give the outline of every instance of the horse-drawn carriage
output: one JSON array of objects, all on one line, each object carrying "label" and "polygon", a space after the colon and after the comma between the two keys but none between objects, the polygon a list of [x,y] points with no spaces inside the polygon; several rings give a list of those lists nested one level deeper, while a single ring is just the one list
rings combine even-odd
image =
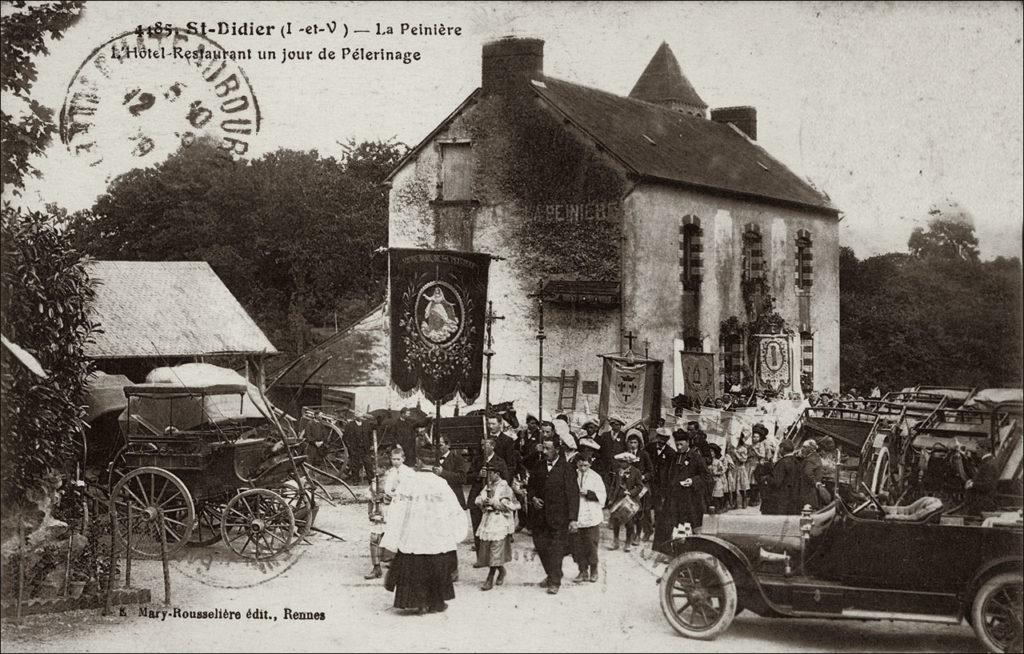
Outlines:
[{"label": "horse-drawn carriage", "polygon": [[[112,461],[110,498],[116,514],[117,538],[137,555],[148,557],[172,554],[189,543],[207,545],[222,539],[233,552],[245,558],[264,560],[283,553],[309,532],[316,514],[314,487],[305,468],[304,441],[286,438],[274,426],[273,408],[250,397],[247,384],[214,384],[199,386],[151,383],[123,387],[128,406],[121,417],[125,445]],[[252,408],[262,415],[263,420],[253,420]]]}]

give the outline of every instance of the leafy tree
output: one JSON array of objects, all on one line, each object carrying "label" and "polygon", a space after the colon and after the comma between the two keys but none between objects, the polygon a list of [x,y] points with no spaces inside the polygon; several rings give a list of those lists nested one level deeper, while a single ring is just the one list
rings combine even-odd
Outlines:
[{"label": "leafy tree", "polygon": [[954,204],[955,211],[944,210],[933,206],[928,213],[932,217],[926,230],[919,227],[914,229],[908,241],[908,248],[915,257],[937,257],[949,259],[959,259],[976,262],[979,258],[978,241],[974,232],[973,221],[968,213],[960,209]]},{"label": "leafy tree", "polygon": [[0,304],[0,328],[5,336],[35,356],[47,372],[47,379],[40,379],[4,354],[2,380],[3,408],[0,467],[5,508],[22,509],[34,493],[49,486],[48,479],[76,449],[83,437],[83,384],[91,367],[82,350],[97,326],[89,320],[88,305],[93,297],[93,290],[79,253],[71,247],[50,214],[23,212],[5,205],[0,220],[3,247]]},{"label": "leafy tree", "polygon": [[1022,362],[1021,337],[1021,268],[1019,259],[1002,259],[990,262],[970,262],[956,257],[920,256],[892,253],[859,260],[845,247],[840,256],[840,323],[842,383],[845,387],[870,388],[879,384],[885,391],[913,385],[1015,386],[1021,383]]},{"label": "leafy tree", "polygon": [[0,91],[3,95],[5,109],[19,105],[21,115],[17,117],[0,110],[0,148],[3,152],[0,181],[5,191],[10,186],[21,190],[25,175],[37,175],[38,171],[29,163],[30,158],[43,152],[56,130],[53,120],[53,111],[30,97],[29,93],[37,75],[34,57],[48,54],[46,38],[60,39],[65,31],[79,19],[84,2],[61,2],[29,5],[21,0],[5,5],[0,20],[0,59],[3,63],[0,73]]},{"label": "leafy tree", "polygon": [[350,143],[345,156],[339,160],[316,153],[281,149],[252,161],[231,161],[211,143],[201,141],[183,149],[156,167],[133,170],[115,179],[89,212],[74,216],[69,231],[77,246],[99,259],[155,260],[206,260],[277,346],[297,353],[308,346],[310,326],[355,320],[383,298],[386,277],[385,258],[372,258],[373,250],[387,243],[387,191],[381,182],[405,152],[405,146],[389,141]]}]

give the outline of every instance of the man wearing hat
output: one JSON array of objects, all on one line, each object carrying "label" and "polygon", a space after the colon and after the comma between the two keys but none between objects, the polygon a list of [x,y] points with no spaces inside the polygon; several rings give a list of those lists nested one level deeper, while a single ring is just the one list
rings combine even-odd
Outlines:
[{"label": "man wearing hat", "polygon": [[677,525],[689,523],[695,533],[699,533],[706,508],[706,482],[709,475],[707,468],[699,452],[690,447],[690,435],[684,431],[675,436],[677,453],[671,467],[669,488],[665,502],[667,506],[663,513],[665,518],[659,520],[655,528],[655,544],[663,543],[671,539],[672,530]]},{"label": "man wearing hat", "polygon": [[[570,533],[576,532],[580,498],[576,470],[566,462],[559,452],[557,436],[544,436],[542,441],[544,450],[543,483],[536,486],[534,495],[531,499],[532,508],[536,509],[538,515],[533,531],[534,542],[546,574],[545,579],[539,584],[550,594],[558,594],[562,577],[562,562],[568,548]],[[554,428],[559,429],[558,424],[557,420]]]},{"label": "man wearing hat", "polygon": [[[652,472],[650,480],[651,496],[651,508],[654,514],[654,525],[662,521],[666,498],[668,493],[672,466],[675,456],[674,444],[671,429],[667,427],[659,427],[655,433],[655,438],[648,446],[648,454],[651,460]],[[648,528],[651,522],[648,518],[646,522]],[[643,534],[645,539],[651,534]]]},{"label": "man wearing hat", "polygon": [[803,459],[801,466],[801,481],[800,492],[801,502],[805,505],[809,505],[813,511],[827,503],[823,496],[828,495],[823,482],[824,472],[816,441],[807,438],[801,445],[801,451]]},{"label": "man wearing hat", "polygon": [[612,441],[612,455],[626,451],[626,436],[623,430],[625,422],[621,416],[613,415],[608,418],[608,422],[611,429],[610,437]]}]

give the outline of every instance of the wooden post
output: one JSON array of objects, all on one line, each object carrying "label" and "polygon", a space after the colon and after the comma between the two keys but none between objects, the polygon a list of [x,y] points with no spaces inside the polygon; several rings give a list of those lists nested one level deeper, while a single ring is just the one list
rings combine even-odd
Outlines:
[{"label": "wooden post", "polygon": [[435,416],[433,432],[433,444],[435,448],[438,447],[439,442],[440,430],[441,406],[439,401],[435,403]]},{"label": "wooden post", "polygon": [[132,505],[128,501],[127,512],[127,524],[128,526],[126,534],[125,573],[125,580],[124,587],[129,588],[131,584],[132,556]]},{"label": "wooden post", "polygon": [[171,592],[169,570],[169,565],[166,552],[166,543],[165,524],[162,511],[160,511],[158,526],[160,537],[160,551],[162,566],[165,595],[164,604],[171,605]]},{"label": "wooden post", "polygon": [[17,604],[15,618],[19,623],[21,621],[24,590],[25,549],[25,543],[23,517],[20,510],[17,517],[18,523],[18,583]]},{"label": "wooden post", "polygon": [[[112,615],[112,594],[115,578],[116,554],[115,541],[117,532],[116,523],[116,511],[114,498],[111,496],[108,509],[110,517],[110,524],[111,528],[107,587],[105,593],[105,601],[102,615]],[[131,527],[129,523],[128,528],[130,532]]]}]

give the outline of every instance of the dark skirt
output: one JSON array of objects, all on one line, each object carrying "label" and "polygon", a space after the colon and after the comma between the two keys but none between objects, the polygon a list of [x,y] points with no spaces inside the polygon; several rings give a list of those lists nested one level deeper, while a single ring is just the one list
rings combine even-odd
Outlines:
[{"label": "dark skirt", "polygon": [[452,575],[457,567],[456,552],[426,555],[397,553],[389,571],[394,581],[395,587],[394,607],[401,609],[436,609],[455,597]]}]

